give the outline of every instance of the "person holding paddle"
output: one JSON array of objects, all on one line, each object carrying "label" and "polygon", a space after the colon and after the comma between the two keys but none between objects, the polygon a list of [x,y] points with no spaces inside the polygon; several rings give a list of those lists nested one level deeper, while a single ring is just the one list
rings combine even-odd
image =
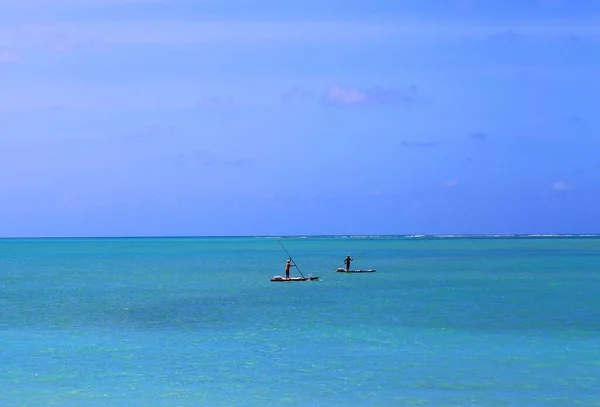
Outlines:
[{"label": "person holding paddle", "polygon": [[348,272],[350,269],[350,265],[353,258],[349,257],[351,256],[349,255],[345,258],[344,262],[346,266],[346,271]]},{"label": "person holding paddle", "polygon": [[290,267],[295,266],[295,263],[293,266],[291,263],[291,258],[289,258],[286,262],[285,271],[286,275],[286,279],[290,280],[289,279],[290,271]]}]

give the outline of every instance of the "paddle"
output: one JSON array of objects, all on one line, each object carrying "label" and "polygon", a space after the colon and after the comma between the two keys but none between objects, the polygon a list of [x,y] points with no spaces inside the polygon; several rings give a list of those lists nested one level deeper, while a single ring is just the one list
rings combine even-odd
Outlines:
[{"label": "paddle", "polygon": [[279,239],[277,240],[288,256],[292,263],[292,265],[296,267],[300,274],[301,274],[302,278],[305,278],[305,276],[304,276],[295,262],[292,257],[283,245]]}]

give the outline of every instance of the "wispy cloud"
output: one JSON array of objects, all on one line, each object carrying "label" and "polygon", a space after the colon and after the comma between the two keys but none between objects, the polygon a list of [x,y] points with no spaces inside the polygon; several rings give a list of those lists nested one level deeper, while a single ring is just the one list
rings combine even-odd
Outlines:
[{"label": "wispy cloud", "polygon": [[451,188],[456,187],[459,183],[460,182],[456,179],[450,179],[452,180],[447,180],[442,183],[442,187],[443,186],[447,188]]},{"label": "wispy cloud", "polygon": [[365,104],[378,97],[361,90],[348,88],[344,88],[337,86],[332,86],[326,93],[325,97],[330,103],[340,105],[350,105]]},{"label": "wispy cloud", "polygon": [[460,10],[463,11],[471,9],[472,5],[472,1],[470,0],[454,0],[453,2],[455,7]]},{"label": "wispy cloud", "polygon": [[490,35],[490,39],[494,41],[505,43],[513,43],[522,39],[526,36],[526,34],[510,27],[509,29],[504,29]]},{"label": "wispy cloud", "polygon": [[488,139],[489,137],[490,136],[486,133],[480,131],[476,131],[478,132],[471,133],[467,136],[472,140],[480,141],[484,141]]},{"label": "wispy cloud", "polygon": [[376,87],[364,88],[336,85],[329,86],[324,92],[322,89],[318,91],[301,86],[296,86],[282,93],[281,98],[284,101],[321,101],[331,105],[347,107],[348,106],[361,106],[391,104],[411,104],[415,102],[419,99],[419,89],[416,85],[411,85],[404,88],[390,88]]},{"label": "wispy cloud", "polygon": [[395,103],[412,103],[417,99],[418,91],[418,87],[412,85],[404,89],[385,89],[379,88],[363,89],[347,87],[343,87],[338,85],[334,85],[329,88],[323,97],[327,102],[334,105],[343,106],[368,105]]},{"label": "wispy cloud", "polygon": [[524,37],[596,37],[600,37],[600,26],[593,24],[575,24],[569,25],[547,24],[524,24],[520,25],[500,24],[475,25],[451,24],[440,22],[398,21],[387,23],[332,21],[128,21],[121,23],[103,22],[64,22],[53,24],[30,24],[25,26],[0,28],[0,46],[46,46],[55,44],[59,38],[61,43],[76,46],[102,43],[107,44],[167,44],[233,42],[243,43],[256,42],[274,42],[351,43],[393,39],[412,42],[432,41],[436,42],[468,38],[489,39]]},{"label": "wispy cloud", "polygon": [[73,47],[92,43],[115,44],[152,44],[157,45],[191,43],[237,42],[239,43],[258,42],[355,42],[389,38],[397,34],[395,26],[361,23],[309,21],[292,22],[286,21],[202,21],[198,22],[176,21],[130,21],[120,24],[101,22],[85,22],[46,24],[32,24],[0,30],[0,46],[44,46],[53,45],[58,41]]},{"label": "wispy cloud", "polygon": [[45,82],[36,77],[25,83],[5,83],[0,94],[0,110],[32,110],[47,109],[51,110],[88,109],[144,109],[167,108],[205,109],[228,108],[242,104],[246,105],[256,103],[261,98],[260,93],[244,99],[240,102],[234,92],[245,93],[255,92],[256,86],[241,84],[237,87],[229,84],[222,87],[208,83],[209,78],[202,82],[183,81],[174,77],[164,82],[136,83],[135,80],[124,84],[107,84],[95,82],[78,83],[74,82]]},{"label": "wispy cloud", "polygon": [[573,187],[568,183],[564,181],[560,180],[555,182],[552,185],[552,189],[559,191],[563,191],[573,189]]},{"label": "wispy cloud", "polygon": [[297,85],[282,93],[281,98],[285,101],[300,101],[313,100],[317,98],[318,94],[314,91],[305,87]]},{"label": "wispy cloud", "polygon": [[21,56],[21,55],[16,52],[12,50],[6,49],[0,49],[0,63],[20,63],[24,62],[24,60]]},{"label": "wispy cloud", "polygon": [[400,144],[404,147],[424,148],[428,148],[435,147],[438,143],[430,141],[422,142],[410,142],[404,141]]},{"label": "wispy cloud", "polygon": [[206,151],[197,151],[181,152],[167,158],[175,167],[182,168],[193,168],[198,166],[205,167],[209,167],[222,166],[236,168],[247,168],[255,165],[256,161],[251,158],[220,155]]},{"label": "wispy cloud", "polygon": [[177,136],[177,127],[155,123],[136,131],[124,134],[117,134],[107,135],[100,137],[68,137],[61,140],[61,146],[70,146],[92,148],[99,152],[104,151],[100,148],[117,146],[122,149],[132,149],[139,150],[152,145],[165,145],[166,142],[171,141]]},{"label": "wispy cloud", "polygon": [[48,198],[49,205],[48,209],[53,212],[61,213],[62,212],[71,214],[75,212],[83,211],[87,211],[100,208],[105,208],[109,206],[107,202],[103,199],[101,199],[101,194],[91,190],[74,190],[73,189],[66,191],[57,191]]},{"label": "wispy cloud", "polygon": [[11,6],[32,7],[47,6],[51,7],[62,6],[86,8],[94,6],[120,5],[142,3],[163,3],[167,0],[87,0],[83,1],[77,0],[0,0],[0,6]]},{"label": "wispy cloud", "polygon": [[199,106],[203,108],[216,108],[231,107],[236,104],[235,99],[230,95],[225,95],[223,96],[206,96],[201,98],[199,102]]},{"label": "wispy cloud", "polygon": [[578,126],[585,123],[584,119],[582,117],[575,115],[570,115],[572,116],[568,116],[564,119],[570,124],[576,126]]}]

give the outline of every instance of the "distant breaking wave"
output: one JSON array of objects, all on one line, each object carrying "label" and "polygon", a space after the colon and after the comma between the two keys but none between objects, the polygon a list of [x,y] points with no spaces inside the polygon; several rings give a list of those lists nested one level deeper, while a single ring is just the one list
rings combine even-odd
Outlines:
[{"label": "distant breaking wave", "polygon": [[388,235],[314,235],[282,236],[256,236],[256,238],[275,239],[312,239],[319,238],[348,239],[435,239],[437,240],[446,239],[533,239],[564,238],[600,238],[600,234],[592,234],[588,233],[586,234],[428,234]]}]

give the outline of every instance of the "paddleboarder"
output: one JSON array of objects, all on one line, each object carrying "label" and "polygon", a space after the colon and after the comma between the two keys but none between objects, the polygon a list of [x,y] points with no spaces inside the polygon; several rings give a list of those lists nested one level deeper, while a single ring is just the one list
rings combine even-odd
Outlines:
[{"label": "paddleboarder", "polygon": [[290,280],[289,279],[290,271],[290,267],[294,266],[296,266],[291,264],[291,259],[288,259],[286,262],[285,271],[286,275],[286,279]]},{"label": "paddleboarder", "polygon": [[344,262],[346,265],[346,271],[348,272],[350,269],[350,265],[353,258],[349,257],[351,256],[349,255],[345,258]]}]

